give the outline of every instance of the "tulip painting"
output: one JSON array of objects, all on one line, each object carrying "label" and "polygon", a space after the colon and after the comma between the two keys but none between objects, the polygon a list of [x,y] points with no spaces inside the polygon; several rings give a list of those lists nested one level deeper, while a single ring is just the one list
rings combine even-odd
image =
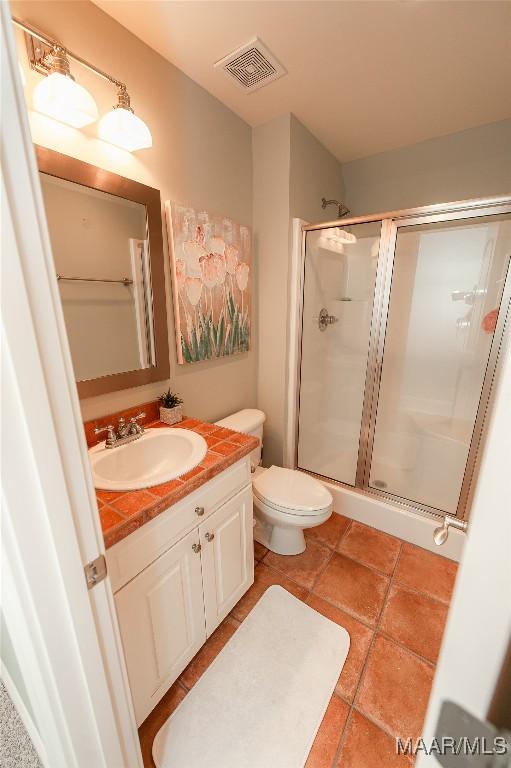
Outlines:
[{"label": "tulip painting", "polygon": [[197,362],[247,352],[250,344],[251,306],[251,236],[249,228],[224,217],[167,202],[166,211],[173,286],[177,355],[180,364]]}]

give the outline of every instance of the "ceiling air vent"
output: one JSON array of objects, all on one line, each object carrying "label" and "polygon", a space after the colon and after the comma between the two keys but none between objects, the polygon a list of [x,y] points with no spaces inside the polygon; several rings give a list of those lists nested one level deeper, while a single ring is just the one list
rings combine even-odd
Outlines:
[{"label": "ceiling air vent", "polygon": [[285,69],[257,37],[219,61],[215,63],[215,68],[220,68],[233,78],[238,85],[246,92],[250,92],[262,87],[286,74]]}]

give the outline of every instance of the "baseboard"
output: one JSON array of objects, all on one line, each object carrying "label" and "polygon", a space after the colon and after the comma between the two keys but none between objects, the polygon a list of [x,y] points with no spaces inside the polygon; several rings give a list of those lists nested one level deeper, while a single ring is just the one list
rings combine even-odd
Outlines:
[{"label": "baseboard", "polygon": [[348,490],[324,481],[324,484],[332,494],[334,501],[333,505],[335,512],[397,537],[440,555],[458,562],[460,561],[466,537],[464,532],[450,527],[447,541],[441,546],[437,546],[433,540],[433,532],[440,522],[407,510],[402,509],[366,495]]}]

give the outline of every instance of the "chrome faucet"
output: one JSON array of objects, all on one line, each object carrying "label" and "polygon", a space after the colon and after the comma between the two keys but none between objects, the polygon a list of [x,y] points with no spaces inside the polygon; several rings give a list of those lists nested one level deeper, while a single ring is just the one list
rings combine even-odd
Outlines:
[{"label": "chrome faucet", "polygon": [[142,436],[145,432],[143,425],[139,424],[139,420],[145,418],[146,414],[142,412],[131,418],[127,423],[122,416],[119,420],[117,428],[112,425],[108,425],[104,427],[95,428],[94,432],[97,435],[107,432],[105,448],[113,448],[135,440]]}]

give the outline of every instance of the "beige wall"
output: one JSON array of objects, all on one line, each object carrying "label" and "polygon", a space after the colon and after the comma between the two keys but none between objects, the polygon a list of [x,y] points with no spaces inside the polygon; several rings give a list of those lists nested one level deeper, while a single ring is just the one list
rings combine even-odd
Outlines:
[{"label": "beige wall", "polygon": [[254,200],[254,226],[258,271],[259,350],[257,387],[258,405],[267,415],[263,460],[265,465],[282,464],[287,382],[287,367],[286,362],[288,325],[289,265],[291,241],[291,218],[298,217],[313,221],[319,221],[332,216],[321,209],[321,197],[343,199],[341,165],[293,115],[287,115],[253,129]]},{"label": "beige wall", "polygon": [[388,211],[436,203],[511,193],[511,120],[506,120],[437,138],[347,163],[342,166],[347,203],[355,215]]},{"label": "beige wall", "polygon": [[[160,189],[162,202],[168,199],[227,215],[251,227],[252,221],[252,160],[250,127],[199,86],[90,2],[58,2],[14,0],[11,4],[12,13],[65,43],[69,48],[121,80],[126,81],[134,109],[149,125],[153,136],[153,148],[132,155],[95,139],[95,125],[83,130],[75,130],[31,112],[30,117],[34,141],[40,144]],[[171,385],[184,396],[186,412],[203,419],[215,419],[242,407],[254,406],[256,399],[255,337],[251,352],[225,361],[211,361],[185,367],[176,365],[172,306],[169,298],[169,338],[171,361]],[[83,416],[88,418],[151,399],[168,384],[164,382],[82,401]],[[78,81],[93,92],[101,113],[109,110],[115,102],[115,89],[78,65],[71,66]],[[29,108],[31,91],[40,77],[27,69],[22,36],[18,35],[21,61],[26,70]]]},{"label": "beige wall", "polygon": [[258,293],[257,301],[259,330],[257,394],[258,407],[267,414],[264,430],[264,464],[282,463],[284,424],[285,392],[283,381],[285,374],[287,309],[286,302],[287,294],[290,202],[289,197],[290,162],[290,116],[288,115],[253,129],[254,205],[254,238],[257,269]]},{"label": "beige wall", "polygon": [[317,222],[331,220],[337,218],[337,209],[333,205],[324,210],[321,205],[322,198],[344,201],[345,193],[341,165],[336,159],[295,116],[291,114],[290,125],[290,216],[301,218],[310,222]]}]

